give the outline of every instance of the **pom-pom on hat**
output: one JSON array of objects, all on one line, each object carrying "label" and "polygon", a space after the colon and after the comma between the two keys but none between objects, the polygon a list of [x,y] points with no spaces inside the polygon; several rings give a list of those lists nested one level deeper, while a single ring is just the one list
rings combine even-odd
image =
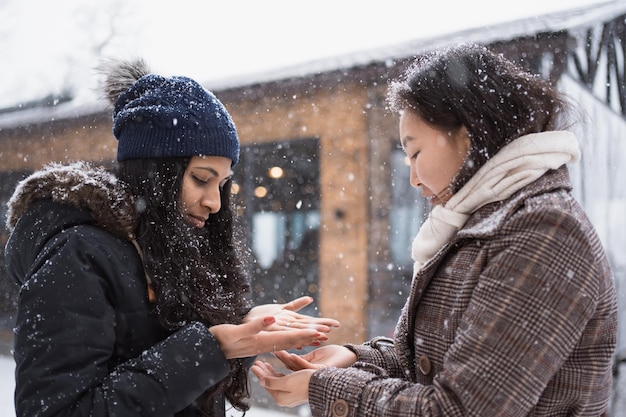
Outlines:
[{"label": "pom-pom on hat", "polygon": [[106,71],[105,92],[114,105],[113,118],[113,133],[118,140],[117,161],[139,158],[180,157],[203,156],[223,156],[231,159],[233,167],[239,160],[239,140],[233,120],[223,105],[212,93],[190,78],[180,76],[166,77],[150,73],[142,59],[131,62],[110,62]]}]

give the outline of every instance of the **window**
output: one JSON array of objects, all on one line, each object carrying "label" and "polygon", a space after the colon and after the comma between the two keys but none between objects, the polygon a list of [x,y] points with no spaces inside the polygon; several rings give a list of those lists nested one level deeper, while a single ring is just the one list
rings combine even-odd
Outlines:
[{"label": "window", "polygon": [[233,191],[237,193],[235,200],[240,205],[246,228],[248,244],[251,249],[250,266],[254,300],[258,303],[283,302],[304,295],[316,296],[318,286],[318,261],[319,251],[318,232],[320,224],[319,205],[319,180],[318,139],[307,139],[246,146],[242,147],[240,164],[235,168]]},{"label": "window", "polygon": [[409,178],[410,172],[406,161],[406,154],[400,149],[393,149],[391,156],[391,201],[389,222],[390,226],[390,248],[393,262],[399,266],[412,265],[411,254],[411,247],[412,241],[428,213],[427,201],[421,197],[421,192],[410,185]]}]

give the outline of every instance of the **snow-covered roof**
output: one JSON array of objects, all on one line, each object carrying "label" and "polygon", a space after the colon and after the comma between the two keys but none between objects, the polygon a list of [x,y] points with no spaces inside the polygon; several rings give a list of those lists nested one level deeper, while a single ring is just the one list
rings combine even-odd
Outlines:
[{"label": "snow-covered roof", "polygon": [[599,22],[607,21],[626,13],[626,2],[620,1],[612,1],[602,4],[573,9],[495,25],[486,27],[470,29],[429,38],[421,38],[392,45],[382,48],[359,51],[352,53],[308,62],[263,73],[259,73],[249,76],[243,76],[211,81],[205,84],[206,87],[215,90],[221,90],[249,85],[309,76],[344,69],[367,65],[377,62],[383,62],[411,57],[424,51],[457,42],[473,42],[485,44],[497,41],[508,40],[540,33],[565,30],[574,30],[578,28],[585,28]]},{"label": "snow-covered roof", "polygon": [[[488,43],[508,40],[540,33],[590,27],[597,23],[609,20],[626,13],[626,2],[617,1],[610,2],[503,23],[486,27],[470,29],[429,38],[421,38],[388,46],[383,48],[364,50],[328,58],[314,60],[300,64],[260,73],[207,81],[202,84],[210,90],[217,91],[289,79],[309,77],[313,75],[368,65],[379,62],[384,62],[412,57],[424,51],[457,42],[467,42]],[[104,102],[80,103],[71,101],[54,106],[37,108],[0,114],[0,129],[20,126],[89,115],[106,111],[108,105]]]}]

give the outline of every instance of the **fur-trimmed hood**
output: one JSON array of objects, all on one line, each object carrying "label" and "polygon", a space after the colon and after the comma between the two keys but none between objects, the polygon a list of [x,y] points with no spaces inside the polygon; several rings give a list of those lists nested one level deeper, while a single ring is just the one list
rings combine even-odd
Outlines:
[{"label": "fur-trimmed hood", "polygon": [[8,230],[12,232],[19,220],[35,202],[44,199],[50,199],[55,202],[71,206],[79,210],[86,210],[90,212],[97,225],[113,234],[126,239],[132,238],[137,222],[137,213],[134,199],[116,177],[102,167],[97,167],[85,162],[75,162],[65,165],[54,163],[47,165],[41,170],[34,173],[19,183],[13,195],[8,203],[7,224]]}]

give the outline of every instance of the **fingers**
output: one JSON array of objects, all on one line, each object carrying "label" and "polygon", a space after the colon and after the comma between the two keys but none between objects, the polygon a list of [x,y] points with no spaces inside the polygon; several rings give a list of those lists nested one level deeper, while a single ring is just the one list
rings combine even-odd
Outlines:
[{"label": "fingers", "polygon": [[294,348],[300,349],[304,346],[320,346],[322,342],[327,341],[328,337],[324,334],[311,329],[296,329],[289,331],[268,331],[274,324],[274,317],[260,317],[239,325],[226,324],[213,326],[209,329],[217,339],[223,352],[228,359],[252,356],[274,351]]},{"label": "fingers", "polygon": [[277,371],[268,363],[260,361],[256,361],[250,370],[259,380],[259,384],[263,387],[277,400],[277,394],[280,392],[288,392],[290,391],[289,387],[281,377],[286,375]]},{"label": "fingers", "polygon": [[325,325],[332,328],[341,328],[341,324],[338,320],[327,318],[320,318],[318,319],[317,319],[319,324]]},{"label": "fingers", "polygon": [[272,365],[266,362],[260,361],[255,361],[254,365],[250,369],[257,378],[262,379],[269,377],[280,377],[285,375],[279,372],[274,369]]},{"label": "fingers", "polygon": [[306,316],[301,317],[289,317],[285,319],[283,326],[283,330],[298,329],[310,329],[315,330],[319,332],[330,333],[332,329],[331,326],[327,325],[323,320],[313,318]]},{"label": "fingers", "polygon": [[282,330],[293,329],[313,329],[321,332],[328,333],[334,328],[340,328],[341,326],[340,322],[336,320],[327,318],[318,318],[293,312],[290,310],[283,310],[283,312],[277,315],[277,326],[282,326]]},{"label": "fingers", "polygon": [[295,348],[300,349],[304,346],[313,346],[317,347],[321,345],[321,342],[325,342],[329,339],[325,334],[309,329],[302,329],[286,332],[270,332],[259,335],[259,342],[265,341],[267,346],[271,342],[272,349],[265,350],[268,352],[273,352],[281,350],[291,349]]},{"label": "fingers", "polygon": [[303,296],[291,301],[283,305],[284,310],[297,311],[313,302],[313,298],[309,296]]},{"label": "fingers", "polygon": [[295,348],[300,349],[304,346],[320,346],[322,341],[327,341],[329,337],[315,329],[294,329],[290,332],[276,331],[275,320],[273,316],[267,317],[260,317],[241,325],[241,332],[242,336],[252,336],[257,333],[256,339],[259,347],[266,352]]},{"label": "fingers", "polygon": [[251,368],[251,371],[259,378],[259,382],[274,399],[278,405],[292,407],[304,403],[308,401],[308,387],[310,378],[313,371],[303,371],[296,373],[285,375],[277,371],[269,364],[258,360]]},{"label": "fingers", "polygon": [[312,328],[318,331],[328,333],[334,328],[340,328],[341,326],[340,322],[336,320],[325,318],[316,318],[308,316],[300,316],[290,323],[292,325],[288,327],[298,326],[300,328]]},{"label": "fingers", "polygon": [[287,368],[293,371],[296,371],[304,369],[318,369],[320,365],[315,365],[311,363],[299,355],[289,353],[285,351],[277,351],[273,353]]},{"label": "fingers", "polygon": [[271,316],[264,317],[258,317],[253,319],[238,326],[240,330],[242,336],[250,335],[262,331],[270,330],[276,322],[275,317]]},{"label": "fingers", "polygon": [[283,332],[281,328],[276,328],[274,316],[256,318],[247,323],[239,325],[238,333],[241,337],[242,341],[249,339],[251,343],[257,350],[255,354],[295,348],[300,349],[304,346],[319,346],[324,342],[328,340],[328,336],[324,333],[311,328],[295,329],[291,329]]},{"label": "fingers", "polygon": [[279,405],[286,405],[284,398],[280,398],[287,388],[283,386],[283,381],[279,378],[286,375],[277,371],[268,363],[260,361],[256,361],[250,370],[258,379],[261,386],[264,387]]},{"label": "fingers", "polygon": [[295,328],[299,329],[310,328],[326,333],[330,332],[332,328],[337,328],[341,327],[340,321],[328,318],[318,318],[297,313],[297,311],[310,304],[314,301],[312,297],[308,296],[303,296],[281,305],[283,311],[276,316],[281,319],[276,323],[285,327],[286,329]]}]

